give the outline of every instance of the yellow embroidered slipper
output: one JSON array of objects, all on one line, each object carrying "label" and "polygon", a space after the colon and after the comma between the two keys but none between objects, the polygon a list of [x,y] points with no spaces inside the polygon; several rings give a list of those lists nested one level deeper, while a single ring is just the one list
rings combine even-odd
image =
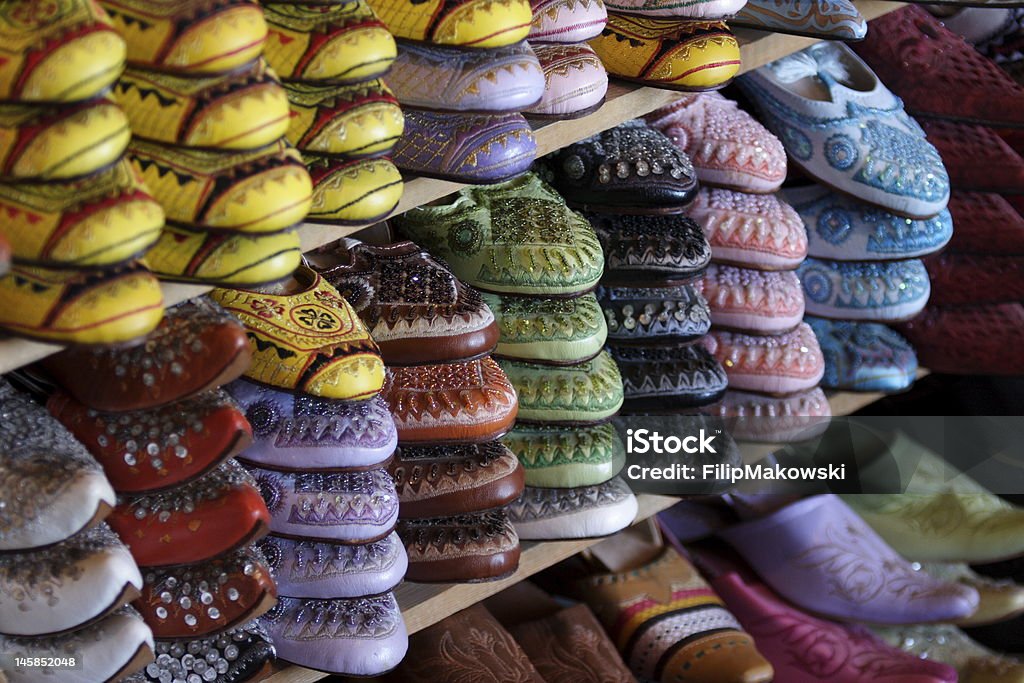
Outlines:
[{"label": "yellow embroidered slipper", "polygon": [[531,26],[532,11],[528,0],[367,0],[370,6],[395,37],[444,45],[472,48],[496,48],[515,44],[527,38]]},{"label": "yellow embroidered slipper", "polygon": [[227,149],[255,149],[276,141],[288,131],[290,113],[287,98],[276,77],[263,60],[258,60],[243,68],[224,75],[208,77],[184,77],[143,69],[129,68],[113,88],[114,99],[127,113],[134,136],[167,143],[195,147]]},{"label": "yellow embroidered slipper", "polygon": [[114,25],[127,42],[129,62],[136,65],[155,67],[161,70],[192,74],[224,72],[246,64],[260,55],[267,35],[267,28],[260,5],[254,0],[99,0],[99,4],[107,10]]},{"label": "yellow embroidered slipper", "polygon": [[305,217],[311,205],[312,182],[298,152],[282,140],[254,151],[213,151],[167,145],[136,139],[129,146],[129,157],[151,192],[164,207],[169,220],[198,227],[249,233],[271,233],[293,226]]},{"label": "yellow embroidered slipper", "polygon": [[286,79],[314,81],[354,82],[378,77],[386,73],[398,54],[393,36],[363,0],[329,6],[318,6],[299,4],[269,4],[264,7],[265,18],[269,26],[269,36],[264,52],[265,58],[279,76]]},{"label": "yellow embroidered slipper", "polygon": [[169,223],[164,229],[157,243],[146,255],[146,263],[161,279],[221,286],[256,286],[279,281],[291,274],[301,261],[300,238],[295,231],[289,230],[268,234],[253,235],[244,233],[214,232]]},{"label": "yellow embroidered slipper", "polygon": [[380,79],[349,85],[320,85],[292,82],[284,84],[293,114],[287,133],[287,139],[301,151],[332,155],[361,156],[383,155],[389,153],[403,132],[404,118],[396,97]]},{"label": "yellow embroidered slipper", "polygon": [[404,187],[402,177],[396,166],[388,159],[379,157],[363,159],[340,160],[308,154],[303,155],[314,183],[312,207],[308,215],[308,221],[341,224],[369,224],[383,219],[394,210],[402,196]]},{"label": "yellow embroidered slipper", "polygon": [[253,360],[245,377],[273,387],[341,400],[366,399],[381,391],[384,380],[384,366],[376,345],[350,305],[329,283],[307,266],[301,265],[294,273],[292,282],[269,291],[230,289],[215,289],[209,296],[246,324],[253,352]]},{"label": "yellow embroidered slipper", "polygon": [[163,295],[157,278],[137,262],[107,270],[77,271],[14,266],[8,275],[0,279],[0,328],[12,334],[47,341],[74,344],[111,344],[125,342],[147,334],[154,329],[163,317]]},{"label": "yellow embroidered slipper", "polygon": [[57,268],[109,267],[138,257],[157,241],[164,222],[164,214],[159,203],[147,193],[143,183],[125,159],[110,168],[95,175],[70,181],[47,183],[20,183],[0,184],[0,236],[6,237],[13,247],[13,257],[19,263]]},{"label": "yellow embroidered slipper", "polygon": [[131,136],[128,120],[123,111],[111,101],[102,98],[86,102],[64,105],[45,106],[33,105],[0,105],[0,178],[44,180],[64,179],[90,174],[114,162],[121,157]]},{"label": "yellow embroidered slipper", "polygon": [[694,91],[714,90],[723,87],[737,74],[740,67],[740,49],[736,39],[723,21],[682,21],[609,13],[607,24],[599,36],[588,42],[611,75],[661,88]]},{"label": "yellow embroidered slipper", "polygon": [[28,102],[72,102],[94,97],[114,82],[124,68],[126,52],[125,43],[115,30],[107,14],[90,0],[6,0],[0,4],[0,100]]}]

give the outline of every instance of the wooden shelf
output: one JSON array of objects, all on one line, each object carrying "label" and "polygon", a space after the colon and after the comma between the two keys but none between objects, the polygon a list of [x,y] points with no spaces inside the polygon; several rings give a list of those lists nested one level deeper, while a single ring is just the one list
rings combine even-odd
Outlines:
[{"label": "wooden shelf", "polygon": [[[558,121],[535,125],[539,155],[550,152],[636,117],[641,116],[678,99],[678,92],[614,82],[610,85],[605,104],[595,113],[577,120]],[[742,47],[743,71],[750,70],[815,43],[814,39],[753,31],[737,31]],[[0,375],[36,361],[60,350],[59,345],[9,338],[0,340]],[[398,214],[449,194],[464,186],[458,183],[426,178],[412,178],[406,182],[403,198],[394,213]],[[303,223],[299,228],[304,252],[357,232],[367,226],[333,226]],[[163,287],[166,306],[172,306],[208,291],[210,287],[167,283]],[[865,17],[870,19],[900,7],[902,3],[879,0],[864,0],[857,3],[858,8]]]}]

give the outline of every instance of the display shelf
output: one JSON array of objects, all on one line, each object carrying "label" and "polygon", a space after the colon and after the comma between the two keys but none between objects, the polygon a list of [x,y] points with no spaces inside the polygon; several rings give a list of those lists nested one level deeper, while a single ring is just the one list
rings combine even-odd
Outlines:
[{"label": "display shelf", "polygon": [[[610,85],[605,104],[596,112],[580,119],[534,124],[539,154],[545,154],[668,104],[679,97],[678,92],[614,82]],[[742,71],[747,71],[815,43],[815,39],[778,34],[766,34],[753,31],[736,31],[742,45]],[[0,339],[0,375],[36,361],[60,350],[61,346],[13,338]],[[440,198],[463,187],[460,183],[419,177],[407,180],[403,197],[395,213],[400,213]],[[307,251],[354,233],[368,226],[331,226],[306,223],[299,227],[303,251]],[[166,306],[172,306],[210,290],[206,286],[165,283],[163,288]],[[879,0],[864,0],[856,3],[859,10],[868,20],[900,7],[902,3]]]}]

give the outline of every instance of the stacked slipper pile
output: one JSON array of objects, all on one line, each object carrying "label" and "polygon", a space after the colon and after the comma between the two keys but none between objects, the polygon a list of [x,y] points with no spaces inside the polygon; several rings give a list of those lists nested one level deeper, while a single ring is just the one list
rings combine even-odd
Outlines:
[{"label": "stacked slipper pile", "polygon": [[[144,571],[141,596],[133,602],[157,638],[157,662],[148,665],[139,680],[203,675],[206,670],[250,674],[263,670],[275,655],[267,635],[253,620],[274,605],[277,593],[268,566],[252,543],[266,533],[269,515],[252,479],[231,459],[252,442],[251,428],[242,411],[219,386],[240,376],[252,359],[243,326],[205,297],[174,307],[143,345],[111,350],[72,349],[46,359],[43,365],[61,388],[48,398],[48,409],[98,459],[118,495],[118,504],[108,520]],[[183,654],[203,652],[202,663]]]},{"label": "stacked slipper pile", "polygon": [[381,79],[391,66],[397,53],[394,39],[366,2],[347,0],[312,3],[270,1],[263,4],[269,31],[266,48],[266,60],[282,79],[292,111],[286,137],[299,150],[312,178],[313,186],[309,221],[343,225],[372,223],[388,215],[399,202],[404,188],[400,174],[388,157],[403,130],[403,115],[393,94]]},{"label": "stacked slipper pile", "polygon": [[261,55],[268,32],[262,9],[254,0],[162,0],[156,1],[112,0],[101,2],[127,43],[128,67],[115,84],[111,95],[126,113],[134,136],[127,153],[133,169],[141,176],[167,216],[167,223],[145,261],[162,279],[209,284],[248,286],[279,280],[293,271],[300,261],[299,236],[290,228],[304,218],[310,207],[311,181],[298,155],[283,138],[289,127],[288,99],[278,79]]},{"label": "stacked slipper pile", "polygon": [[[857,51],[906,103],[940,153],[948,169],[952,192],[949,205],[957,231],[946,252],[925,261],[933,285],[930,303],[921,315],[899,327],[914,345],[924,366],[939,372],[1012,375],[1024,373],[1022,356],[1005,350],[1019,348],[1024,336],[1024,266],[1021,262],[1020,198],[1024,193],[1024,161],[1019,133],[1002,138],[996,130],[1024,127],[1024,87],[1013,81],[1005,72],[921,8],[911,7],[889,14],[872,23],[874,30]],[[934,65],[923,78],[911,78],[890,66],[889,59],[913,52],[920,61]],[[954,104],[938,94],[955,90],[964,94]]]},{"label": "stacked slipper pile", "polygon": [[598,36],[607,23],[607,12],[602,0],[530,0],[533,17],[529,35],[529,42],[544,74],[544,92],[540,101],[525,112],[528,116],[550,119],[577,118],[597,110],[603,102],[608,86],[608,75],[600,59],[586,41]]},{"label": "stacked slipper pile", "polygon": [[253,360],[243,377],[228,387],[252,424],[254,443],[238,456],[254,478],[269,512],[269,537],[260,545],[280,585],[279,603],[259,620],[269,633],[280,659],[325,672],[371,676],[393,668],[405,654],[408,635],[392,590],[405,575],[406,555],[394,532],[398,516],[398,497],[385,467],[396,443],[395,427],[380,392],[385,378],[379,350],[351,306],[317,273],[303,263],[288,281],[264,290],[216,289],[210,295],[245,323]]},{"label": "stacked slipper pile", "polygon": [[458,0],[448,3],[434,0],[424,3],[411,0],[367,0],[399,42],[398,57],[388,78],[406,114],[405,132],[395,146],[394,161],[402,171],[470,183],[495,183],[525,172],[536,157],[536,142],[530,127],[520,113],[538,104],[545,92],[545,76],[535,55],[524,40],[531,28],[531,12],[528,0]]},{"label": "stacked slipper pile", "polygon": [[519,537],[531,539],[585,537],[612,533],[633,521],[637,500],[620,479],[614,479],[624,455],[614,429],[604,423],[616,414],[622,402],[622,384],[615,362],[602,349],[607,332],[592,290],[600,278],[604,261],[599,241],[585,218],[568,208],[561,196],[532,172],[497,186],[465,188],[448,204],[420,208],[405,215],[398,228],[448,262],[456,274],[483,292],[500,332],[495,353],[519,397],[519,423],[502,441],[515,453],[525,470],[526,489],[508,511]]},{"label": "stacked slipper pile", "polygon": [[479,293],[459,280],[453,270],[410,241],[380,247],[347,239],[310,255],[311,263],[349,300],[379,346],[388,371],[383,395],[396,425],[399,447],[388,467],[396,486],[400,505],[398,532],[408,557],[407,579],[424,582],[461,582],[494,580],[516,571],[521,546],[504,508],[522,493],[523,472],[515,458],[498,440],[513,424],[517,410],[516,395],[500,366],[490,357],[499,336],[494,317]]},{"label": "stacked slipper pile", "polygon": [[608,74],[621,79],[659,88],[690,91],[703,91],[722,88],[738,73],[741,61],[739,44],[724,20],[739,11],[747,0],[605,0],[608,11],[607,24],[598,36],[590,40],[590,45],[604,64]]},{"label": "stacked slipper pile", "polygon": [[111,344],[132,341],[152,331],[163,315],[163,300],[158,281],[138,259],[157,242],[165,215],[123,155],[130,139],[129,118],[105,93],[125,68],[126,47],[108,13],[89,0],[69,0],[39,9],[32,0],[6,2],[0,21],[0,214],[0,328],[10,334],[65,344]]},{"label": "stacked slipper pile", "polygon": [[823,386],[828,388],[891,392],[908,388],[916,377],[917,359],[907,341],[884,324],[911,319],[924,308],[931,291],[927,271],[919,257],[942,248],[952,235],[952,223],[946,207],[949,197],[949,176],[935,147],[927,141],[921,127],[904,112],[901,101],[886,88],[872,70],[843,43],[827,41],[769,64],[739,79],[739,86],[761,112],[765,125],[782,141],[792,166],[819,184],[788,189],[783,194],[805,223],[809,257],[797,269],[804,293],[807,325],[814,330],[824,354]]},{"label": "stacked slipper pile", "polygon": [[106,522],[116,502],[114,490],[99,463],[66,429],[28,396],[17,391],[5,380],[0,381],[0,473],[5,483],[0,521],[0,645],[10,660],[4,664],[5,681],[27,683],[66,674],[66,666],[73,657],[77,664],[74,673],[84,680],[113,680],[134,673],[154,660],[153,633],[135,609],[126,605],[146,591],[142,575],[132,555]]},{"label": "stacked slipper pile", "polygon": [[570,204],[580,207],[593,226],[604,250],[605,267],[598,295],[608,329],[609,350],[622,372],[624,391],[623,413],[636,414],[692,411],[722,399],[727,381],[723,369],[703,345],[694,343],[706,335],[711,324],[707,303],[692,284],[709,265],[711,250],[699,226],[681,213],[697,194],[697,176],[690,160],[670,139],[641,120],[634,120],[545,157],[545,169]]},{"label": "stacked slipper pile", "polygon": [[706,343],[728,375],[729,389],[716,412],[724,417],[737,418],[734,435],[745,438],[787,439],[789,430],[800,429],[800,418],[828,417],[828,403],[818,386],[823,360],[813,333],[803,322],[804,298],[795,270],[804,261],[808,242],[798,214],[775,194],[786,176],[786,158],[781,142],[733,102],[714,92],[686,96],[647,117],[650,124],[670,138],[692,160],[702,187],[685,212],[706,234],[712,261],[694,288],[708,303],[713,330]]}]

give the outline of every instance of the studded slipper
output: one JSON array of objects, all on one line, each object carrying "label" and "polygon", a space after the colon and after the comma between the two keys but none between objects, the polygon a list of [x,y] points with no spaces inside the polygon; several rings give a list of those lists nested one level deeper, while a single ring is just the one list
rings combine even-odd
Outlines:
[{"label": "studded slipper", "polygon": [[310,264],[350,302],[380,348],[382,357],[387,365],[451,362],[480,357],[492,351],[499,338],[494,316],[478,292],[463,284],[446,265],[438,261],[412,242],[401,242],[385,246],[375,246],[352,239],[346,239],[306,256]]},{"label": "studded slipper", "polygon": [[0,379],[0,409],[5,417],[0,423],[0,475],[11,493],[5,496],[0,515],[0,551],[28,551],[56,544],[96,524],[108,515],[116,502],[114,492],[98,463],[78,441],[40,406],[14,389],[7,381]]},{"label": "studded slipper", "polygon": [[152,629],[155,639],[172,640],[205,637],[229,630],[261,615],[275,605],[277,594],[275,584],[262,553],[250,546],[208,562],[173,568],[149,569],[143,574],[144,582],[140,596],[132,603]]},{"label": "studded slipper", "polygon": [[242,412],[223,391],[213,391],[160,408],[116,413],[104,413],[88,408],[61,391],[52,395],[46,404],[50,412],[84,444],[101,464],[114,489],[120,493],[136,494],[163,490],[190,482],[246,448],[252,441],[251,429]]},{"label": "studded slipper", "polygon": [[67,392],[84,405],[99,411],[117,412],[155,408],[180,401],[225,384],[238,377],[250,364],[251,354],[243,326],[236,319],[206,297],[200,297],[170,308],[156,329],[145,338],[145,342],[126,347],[71,348],[43,360],[44,368]]},{"label": "studded slipper", "polygon": [[129,547],[140,567],[171,566],[201,562],[229,552],[264,536],[269,528],[270,516],[251,475],[233,460],[229,460],[197,480],[169,491],[122,499],[107,521]]},{"label": "studded slipper", "polygon": [[11,636],[37,636],[63,633],[90,625],[138,596],[143,584],[141,574],[126,547],[106,524],[101,524],[49,548],[26,553],[13,553],[0,556],[0,634]]}]

